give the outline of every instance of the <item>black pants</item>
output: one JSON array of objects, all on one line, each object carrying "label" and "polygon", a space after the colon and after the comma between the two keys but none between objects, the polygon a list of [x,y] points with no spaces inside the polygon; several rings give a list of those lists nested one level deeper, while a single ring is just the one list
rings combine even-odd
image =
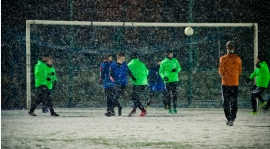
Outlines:
[{"label": "black pants", "polygon": [[[147,106],[149,106],[152,102],[153,98],[158,94],[160,94],[160,92],[156,91],[149,91],[149,100],[147,102]],[[163,101],[164,105],[164,106],[168,105],[166,98],[165,100],[166,95],[166,91],[162,91],[162,93],[164,97]]]},{"label": "black pants", "polygon": [[37,89],[37,92],[36,97],[37,97],[35,102],[33,103],[32,103],[30,111],[33,112],[34,112],[34,111],[38,105],[42,102],[42,103],[47,105],[48,106],[51,113],[55,112],[54,111],[53,107],[52,106],[52,102],[50,98],[51,94],[51,93],[48,88],[44,85],[41,85],[43,86],[39,86]]},{"label": "black pants", "polygon": [[251,90],[251,100],[253,111],[253,112],[257,112],[257,103],[256,99],[257,97],[259,101],[260,99],[260,102],[264,102],[263,97],[262,99],[261,93],[266,89],[262,87],[257,87],[255,84]]},{"label": "black pants", "polygon": [[266,109],[268,110],[270,106],[270,99],[269,97],[267,104],[266,105]]},{"label": "black pants", "polygon": [[125,88],[126,87],[122,85],[114,84],[116,85],[112,88],[105,89],[105,96],[107,103],[107,111],[115,112],[114,111],[114,107],[122,108],[121,107],[121,106],[118,100],[123,93]]},{"label": "black pants", "polygon": [[166,101],[164,101],[168,103],[168,108],[171,109],[171,98],[170,94],[172,91],[173,106],[173,108],[176,108],[177,106],[177,93],[176,89],[177,85],[177,82],[169,82],[171,83],[166,83],[166,88],[165,97]]},{"label": "black pants", "polygon": [[132,100],[134,104],[134,107],[132,108],[139,108],[140,110],[144,109],[144,107],[140,101],[139,96],[140,98],[140,93],[141,95],[147,86],[145,85],[133,85],[132,90]]},{"label": "black pants", "polygon": [[113,112],[114,105],[113,98],[114,92],[114,88],[106,88],[105,91],[105,97],[107,104],[107,111],[109,111]]},{"label": "black pants", "polygon": [[49,90],[49,92],[50,92],[48,97],[48,101],[43,101],[42,104],[42,111],[47,111],[48,105],[47,107],[48,102],[52,102],[52,90]]},{"label": "black pants", "polygon": [[238,97],[238,86],[226,86],[222,85],[223,101],[224,112],[226,117],[228,121],[234,121],[234,120],[236,117],[237,112],[238,108],[237,95]]}]

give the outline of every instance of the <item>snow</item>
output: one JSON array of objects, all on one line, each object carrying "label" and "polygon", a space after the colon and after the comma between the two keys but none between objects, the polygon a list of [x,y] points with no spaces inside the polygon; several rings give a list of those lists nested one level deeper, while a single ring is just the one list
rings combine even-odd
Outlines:
[{"label": "snow", "polygon": [[234,126],[226,126],[226,120],[222,108],[186,108],[178,109],[178,114],[168,114],[166,110],[159,108],[149,108],[147,117],[139,117],[140,112],[139,109],[134,117],[127,117],[128,113],[133,109],[129,108],[123,108],[123,116],[108,117],[104,116],[105,108],[86,108],[82,109],[54,108],[61,117],[51,117],[50,114],[43,114],[39,108],[35,112],[38,116],[34,117],[27,115],[27,110],[2,110],[1,113],[1,132],[1,148],[18,148],[22,149],[26,148],[30,149],[35,148],[57,149],[64,148],[88,149],[101,148],[250,148],[266,148],[270,147],[270,112],[264,113],[260,108],[258,116],[249,116],[250,109],[239,109]]}]

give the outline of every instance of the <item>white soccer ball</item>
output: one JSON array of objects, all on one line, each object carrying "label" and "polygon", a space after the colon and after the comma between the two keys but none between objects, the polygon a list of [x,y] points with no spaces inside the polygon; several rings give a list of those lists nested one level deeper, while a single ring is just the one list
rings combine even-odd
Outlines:
[{"label": "white soccer ball", "polygon": [[189,36],[193,35],[194,31],[191,27],[186,27],[184,31],[185,35]]}]

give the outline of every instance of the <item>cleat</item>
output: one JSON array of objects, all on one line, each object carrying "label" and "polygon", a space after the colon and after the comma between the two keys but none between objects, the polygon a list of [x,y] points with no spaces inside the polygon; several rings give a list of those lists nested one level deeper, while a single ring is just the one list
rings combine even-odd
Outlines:
[{"label": "cleat", "polygon": [[112,116],[112,112],[109,111],[106,113],[103,114],[108,117]]},{"label": "cleat", "polygon": [[52,111],[51,116],[59,116],[57,113],[53,112]]},{"label": "cleat", "polygon": [[136,113],[136,108],[135,110],[133,109],[128,116],[131,117]]},{"label": "cleat", "polygon": [[146,110],[142,110],[141,114],[139,115],[142,117],[146,115],[147,115],[147,111]]},{"label": "cleat", "polygon": [[173,113],[176,114],[177,112],[176,107],[174,110],[173,108]]},{"label": "cleat", "polygon": [[233,126],[234,124],[234,122],[232,121],[228,121],[228,126]]},{"label": "cleat", "polygon": [[174,114],[172,108],[171,110],[170,108],[168,113],[173,114]]},{"label": "cleat", "polygon": [[28,115],[34,116],[38,116],[34,114],[36,113],[29,111],[28,110]]},{"label": "cleat", "polygon": [[121,116],[122,112],[122,109],[121,105],[118,109],[118,116]]},{"label": "cleat", "polygon": [[259,113],[257,112],[252,112],[248,115],[257,115]]},{"label": "cleat", "polygon": [[229,121],[227,121],[226,123],[227,127],[229,125]]},{"label": "cleat", "polygon": [[267,103],[266,101],[262,102],[261,102],[259,106],[260,108],[264,107]]}]

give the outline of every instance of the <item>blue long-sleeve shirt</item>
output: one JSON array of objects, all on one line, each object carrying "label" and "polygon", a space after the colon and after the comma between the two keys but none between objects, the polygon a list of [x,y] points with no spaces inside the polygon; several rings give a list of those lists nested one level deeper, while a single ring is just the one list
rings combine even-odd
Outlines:
[{"label": "blue long-sleeve shirt", "polygon": [[128,85],[127,84],[127,75],[128,67],[126,62],[123,62],[122,64],[115,62],[113,62],[110,67],[110,77],[111,81],[115,83],[116,84],[124,86]]},{"label": "blue long-sleeve shirt", "polygon": [[100,81],[102,81],[103,87],[106,88],[104,89],[109,88],[114,86],[114,83],[111,81],[109,72],[110,70],[110,66],[112,63],[112,61],[104,61],[100,66]]}]

